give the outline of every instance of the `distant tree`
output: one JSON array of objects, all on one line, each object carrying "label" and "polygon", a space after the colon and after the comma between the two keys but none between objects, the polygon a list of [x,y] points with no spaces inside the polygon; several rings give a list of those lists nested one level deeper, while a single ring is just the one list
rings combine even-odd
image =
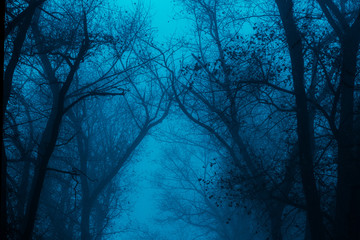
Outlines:
[{"label": "distant tree", "polygon": [[[255,230],[254,223],[251,219],[242,209],[239,204],[233,204],[229,199],[219,200],[221,189],[216,186],[217,177],[222,167],[215,165],[223,164],[215,160],[216,153],[208,149],[198,149],[199,147],[183,145],[179,151],[179,147],[174,147],[165,150],[162,163],[166,171],[156,176],[159,187],[163,191],[162,196],[162,203],[161,207],[164,211],[164,217],[161,218],[161,223],[181,221],[197,229],[194,234],[199,236],[199,239],[224,239],[231,240],[240,238],[247,239],[252,239],[255,235]],[[203,152],[198,155],[194,152]]]},{"label": "distant tree", "polygon": [[[119,60],[124,69],[131,69],[136,62],[135,68],[126,72],[125,79],[121,82],[127,88],[124,98],[104,101],[95,99],[91,101],[88,100],[70,110],[67,115],[74,133],[76,141],[75,147],[77,151],[75,159],[79,162],[76,172],[79,177],[81,189],[81,205],[80,230],[82,239],[92,239],[101,236],[104,231],[105,223],[112,220],[104,218],[110,214],[110,205],[105,203],[111,195],[117,200],[116,193],[123,198],[124,191],[116,191],[110,186],[121,172],[126,175],[125,167],[135,153],[137,148],[152,129],[163,121],[169,112],[172,98],[168,96],[166,80],[161,77],[161,73],[155,63],[151,63],[149,58],[139,55],[144,54],[148,57],[144,45],[137,45],[133,43],[135,47],[131,48],[133,52],[126,61]],[[114,207],[120,208],[123,203],[120,200],[119,205]]]},{"label": "distant tree", "polygon": [[[114,108],[105,103],[102,111],[96,107],[90,115],[88,105],[85,110],[79,111],[83,116],[76,113],[70,114],[76,133],[77,147],[79,152],[81,189],[82,193],[81,234],[81,239],[92,239],[95,234],[90,234],[90,215],[95,204],[99,199],[102,193],[110,184],[123,169],[135,153],[135,151],[152,128],[161,123],[168,113],[170,104],[166,101],[162,102],[165,92],[158,96],[152,95],[151,91],[155,91],[154,86],[149,92],[145,90],[141,90],[134,84],[128,88],[129,92],[122,100],[117,103],[111,102]],[[132,78],[129,82],[136,82]],[[157,94],[162,90],[158,89]],[[148,94],[149,98],[144,96]],[[92,179],[96,179],[95,183]]]}]

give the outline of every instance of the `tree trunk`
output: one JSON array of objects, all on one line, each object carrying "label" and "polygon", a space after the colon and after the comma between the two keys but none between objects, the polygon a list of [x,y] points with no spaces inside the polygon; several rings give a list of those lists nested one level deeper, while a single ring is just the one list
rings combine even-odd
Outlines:
[{"label": "tree trunk", "polygon": [[[0,172],[1,176],[0,178],[1,182],[0,184],[1,188],[0,195],[0,239],[6,239],[7,231],[7,209],[6,205],[7,195],[7,185],[6,181],[7,167],[7,163],[4,143],[3,138],[4,140],[3,131],[5,111],[6,107],[5,106],[4,97],[1,100],[2,107],[1,118],[1,127],[2,131],[1,138],[1,157]],[[4,89],[3,68],[4,70],[4,49],[3,47],[0,49],[1,61],[0,66],[2,70],[2,84]],[[4,0],[1,5],[3,10],[1,10],[1,18],[5,23],[6,4]],[[4,32],[5,28],[3,23],[0,27],[2,32]],[[1,41],[1,46],[5,46],[4,45],[4,38],[2,36]]]},{"label": "tree trunk", "polygon": [[29,10],[23,20],[18,27],[17,34],[15,38],[11,57],[4,74],[3,91],[3,113],[5,110],[11,93],[12,87],[12,83],[13,75],[20,57],[22,47],[24,42],[33,17],[38,5],[44,1],[39,1],[37,4],[35,1],[31,1],[28,8]]},{"label": "tree trunk", "polygon": [[91,239],[90,234],[90,210],[91,208],[89,202],[86,202],[86,200],[83,200],[82,206],[81,217],[81,240],[89,240]]},{"label": "tree trunk", "polygon": [[[2,104],[1,123],[2,130],[4,122],[5,117],[5,113],[12,89],[12,85],[13,75],[20,57],[22,47],[24,42],[34,14],[36,9],[44,1],[34,2],[36,1],[31,1],[24,17],[18,27],[17,34],[15,38],[11,57],[3,75],[3,80],[2,84],[3,88]],[[8,230],[7,224],[7,184],[6,180],[7,170],[7,159],[2,135],[1,144],[1,187],[1,219],[0,226],[1,224],[0,235],[1,239],[6,239]],[[5,23],[5,17],[6,1],[3,1],[1,13],[1,16]],[[1,60],[2,64],[1,69],[4,69],[4,59]],[[5,32],[4,24],[1,25],[3,31],[0,32]],[[2,42],[4,47],[4,40],[2,36]],[[2,52],[4,51],[2,47]],[[5,54],[0,54],[3,56]]]},{"label": "tree trunk", "polygon": [[[41,192],[45,178],[47,167],[52,154],[54,150],[59,133],[63,115],[64,113],[64,109],[66,94],[82,61],[89,48],[89,41],[87,33],[87,29],[86,16],[84,22],[85,39],[81,46],[78,54],[75,59],[73,64],[70,69],[63,84],[59,89],[58,81],[55,76],[55,72],[52,68],[49,60],[45,54],[40,54],[40,58],[43,66],[44,71],[53,94],[53,98],[52,109],[40,142],[38,152],[38,157],[37,161],[38,165],[35,170],[34,177],[30,194],[30,201],[28,205],[25,220],[25,226],[23,232],[23,240],[30,240],[31,238],[35,222],[36,213],[38,208]],[[33,31],[35,35],[35,41],[37,42],[40,35],[38,27],[38,23],[40,15],[40,11],[36,16],[35,21],[32,26]],[[41,50],[43,50],[41,44],[37,47]]]},{"label": "tree trunk", "polygon": [[340,240],[360,239],[360,182],[360,159],[356,152],[356,137],[354,131],[354,87],[356,72],[357,55],[359,48],[359,38],[356,38],[351,34],[345,34],[342,44],[342,61],[340,85],[341,91],[341,99],[340,120],[338,146],[338,178],[337,187],[335,223],[336,227],[336,239]]},{"label": "tree trunk", "polygon": [[285,207],[285,204],[279,203],[275,203],[273,208],[269,210],[271,229],[271,234],[272,240],[282,240],[282,233],[281,229],[282,225],[282,214]]},{"label": "tree trunk", "polygon": [[[74,114],[69,114],[73,121],[76,125],[76,131],[78,132],[77,137],[77,141],[78,149],[80,160],[80,168],[83,174],[81,174],[80,178],[81,182],[82,198],[81,223],[81,240],[89,240],[91,236],[90,235],[90,213],[93,206],[92,201],[90,198],[90,192],[87,175],[88,174],[88,170],[89,146],[89,137],[85,135],[84,131],[82,129],[81,125],[81,121],[75,119]],[[84,108],[83,110],[84,114],[86,112]]]},{"label": "tree trunk", "polygon": [[22,171],[23,171],[21,178],[21,183],[19,189],[19,199],[17,205],[17,210],[19,214],[19,215],[22,219],[24,216],[25,208],[25,204],[27,196],[29,183],[30,171],[30,158],[29,153],[25,158],[26,163],[25,161],[24,167]]},{"label": "tree trunk", "polygon": [[304,236],[304,240],[311,240],[310,230],[309,228],[309,224],[308,220],[306,220],[305,229]]},{"label": "tree trunk", "polygon": [[2,154],[1,161],[1,219],[0,226],[1,224],[0,234],[0,238],[2,239],[6,239],[7,237],[8,228],[7,217],[7,188],[6,184],[7,164],[5,150],[4,143],[2,139],[1,145],[2,151],[1,149]]},{"label": "tree trunk", "polygon": [[107,215],[107,211],[101,207],[104,206],[110,206],[110,199],[108,198],[106,199],[102,200],[107,202],[106,203],[97,201],[96,206],[96,216],[95,214],[96,222],[96,233],[97,239],[102,239],[103,232],[106,226],[106,222],[105,222]]},{"label": "tree trunk", "polygon": [[298,151],[296,146],[291,152],[289,157],[287,160],[286,171],[285,171],[283,183],[279,186],[279,190],[271,194],[278,195],[278,199],[274,200],[269,206],[269,215],[271,223],[271,235],[273,240],[279,240],[283,239],[282,234],[282,221],[283,223],[282,215],[286,205],[284,202],[281,202],[281,198],[285,196],[286,197],[288,196],[294,184],[294,176],[296,173],[296,168],[298,163],[297,160]]},{"label": "tree trunk", "polygon": [[39,204],[40,196],[44,181],[49,160],[55,148],[55,146],[59,132],[62,118],[62,113],[63,105],[63,101],[60,101],[60,106],[57,105],[55,100],[55,104],[54,104],[40,143],[39,146],[37,163],[39,164],[34,174],[34,178],[30,194],[30,201],[27,206],[27,210],[25,218],[25,227],[23,233],[23,240],[29,240],[32,238],[32,234],[34,226],[37,209]]},{"label": "tree trunk", "polygon": [[293,5],[292,1],[286,0],[276,0],[280,15],[284,28],[290,54],[291,59],[293,83],[294,87],[296,102],[297,130],[299,146],[299,151],[300,169],[303,189],[306,201],[307,213],[312,240],[320,240],[325,238],[320,205],[320,201],[313,169],[313,150],[311,144],[312,143],[308,109],[307,108],[307,100],[304,85],[304,65],[302,40],[293,17]]}]

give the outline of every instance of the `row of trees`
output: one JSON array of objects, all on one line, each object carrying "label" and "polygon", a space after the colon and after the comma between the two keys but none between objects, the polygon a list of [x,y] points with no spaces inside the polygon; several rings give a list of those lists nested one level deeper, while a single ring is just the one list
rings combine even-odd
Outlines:
[{"label": "row of trees", "polygon": [[131,11],[106,7],[103,3],[92,1],[69,2],[46,1],[12,1],[6,3],[6,23],[4,89],[4,127],[2,170],[7,174],[2,174],[2,192],[4,208],[2,208],[2,238],[24,239],[57,237],[70,239],[74,238],[89,239],[95,236],[100,236],[106,229],[111,214],[117,214],[123,205],[119,206],[117,194],[122,187],[111,185],[151,128],[159,124],[168,114],[170,103],[166,94],[166,86],[162,83],[155,63],[144,60],[149,54],[147,41],[152,41],[149,30],[147,16],[143,14],[142,5]]},{"label": "row of trees", "polygon": [[[265,211],[269,222],[269,230],[273,239],[283,239],[284,227],[288,228],[289,218],[295,218],[300,222],[306,237],[313,239],[356,239],[360,237],[359,229],[355,226],[360,222],[359,201],[359,151],[358,90],[360,13],[358,3],[350,1],[316,1],[305,3],[285,0],[276,2],[270,7],[257,3],[244,9],[260,7],[249,15],[242,13],[235,3],[219,1],[182,1],[194,23],[196,41],[189,44],[192,60],[186,61],[179,72],[174,73],[172,88],[179,107],[187,117],[213,137],[225,149],[236,169],[232,184],[237,181],[243,185],[240,191],[245,192],[256,210]],[[253,32],[246,37],[240,33],[239,26],[245,23],[253,25]],[[296,211],[288,215],[289,207]],[[253,20],[255,14],[261,16]]]},{"label": "row of trees", "polygon": [[[103,2],[32,0],[28,2],[10,1],[6,3],[5,28],[2,159],[1,232],[3,238],[65,238],[97,239],[107,233],[110,220],[121,214],[129,186],[124,182],[127,164],[144,138],[170,114],[185,117],[195,130],[210,137],[205,140],[209,154],[183,156],[175,150],[168,153],[167,164],[169,173],[183,189],[175,190],[175,185],[164,180],[165,199],[170,198],[162,209],[172,212],[169,216],[206,230],[208,239],[238,239],[246,236],[237,230],[246,225],[242,219],[250,218],[258,224],[249,224],[249,237],[257,231],[260,238],[270,237],[275,240],[300,238],[311,239],[360,239],[360,186],[359,70],[360,10],[357,1],[318,0],[305,3],[293,0],[258,1],[178,0],[194,29],[178,41],[160,45],[153,38],[146,11],[140,3],[133,11],[119,9]],[[189,142],[203,145],[204,138],[187,134]],[[204,172],[195,172],[193,160],[198,157]],[[112,184],[116,178],[120,184]]]}]

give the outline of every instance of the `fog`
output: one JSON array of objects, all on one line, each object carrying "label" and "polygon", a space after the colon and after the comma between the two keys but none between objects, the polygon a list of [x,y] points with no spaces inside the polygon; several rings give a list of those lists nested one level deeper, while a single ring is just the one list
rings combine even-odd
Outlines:
[{"label": "fog", "polygon": [[127,1],[105,0],[15,0],[5,2],[3,12],[3,68],[1,188],[1,220],[0,239],[70,239],[93,240],[97,239],[202,240],[360,240],[360,93],[360,6],[356,0],[272,0],[159,0]]}]

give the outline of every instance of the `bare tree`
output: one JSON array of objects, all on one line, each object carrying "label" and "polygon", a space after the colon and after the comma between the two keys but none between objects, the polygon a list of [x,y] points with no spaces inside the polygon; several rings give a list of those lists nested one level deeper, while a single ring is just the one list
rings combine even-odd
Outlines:
[{"label": "bare tree", "polygon": [[[93,16],[96,6],[84,2],[77,6],[69,6],[62,8],[63,12],[55,12],[51,14],[57,7],[55,2],[49,2],[43,7],[47,14],[42,16],[40,11],[36,11],[34,19],[31,23],[32,29],[32,37],[29,41],[30,48],[24,55],[30,63],[31,69],[23,63],[22,70],[27,74],[31,71],[37,71],[40,81],[39,85],[45,94],[37,99],[45,101],[45,105],[39,107],[39,111],[46,118],[46,126],[41,133],[36,154],[34,178],[29,196],[29,201],[26,205],[27,209],[24,222],[23,237],[31,238],[40,197],[49,161],[56,146],[64,115],[76,104],[87,98],[97,96],[111,96],[124,95],[124,90],[121,80],[116,78],[127,70],[119,68],[119,60],[128,50],[128,45],[132,40],[137,38],[140,29],[144,26],[137,13],[124,24],[128,24],[116,38],[94,31],[96,18],[88,20],[88,16]],[[90,67],[96,60],[91,54],[101,53],[108,50],[113,50],[113,59],[109,59],[105,69],[101,68],[100,74],[80,83],[77,80],[77,88],[74,88],[76,74],[84,74],[84,70],[79,72],[81,63]],[[46,109],[47,101],[51,101],[50,111]],[[83,63],[87,58],[89,63]],[[101,45],[107,49],[101,49]],[[20,82],[24,80],[19,77]],[[89,33],[90,28],[93,32]]]},{"label": "bare tree", "polygon": [[[359,142],[359,137],[355,127],[359,123],[355,113],[356,103],[355,82],[356,76],[359,71],[357,67],[359,53],[360,37],[360,9],[357,3],[349,1],[345,1],[340,2],[340,6],[335,2],[331,0],[327,1],[321,0],[317,1],[339,40],[341,48],[341,72],[339,88],[340,100],[340,122],[337,133],[338,149],[338,176],[337,187],[335,224],[336,228],[336,239],[353,239],[360,238],[360,231],[356,224],[360,221],[360,211],[357,203],[360,199],[359,158],[359,152],[358,148]],[[348,7],[346,7],[346,2],[348,2]],[[350,14],[348,18],[345,15]]]},{"label": "bare tree", "polygon": [[304,61],[302,52],[303,50],[302,42],[300,33],[297,28],[296,24],[292,15],[293,10],[291,1],[276,1],[284,27],[290,54],[292,66],[292,74],[297,110],[297,130],[299,145],[300,168],[302,177],[302,183],[306,200],[308,219],[310,227],[312,239],[324,239],[324,226],[323,226],[319,194],[316,185],[313,166],[313,150],[311,143],[313,142],[311,132],[311,126],[309,126],[309,114],[308,110],[304,84]]},{"label": "bare tree", "polygon": [[[4,1],[3,7],[4,15],[3,17],[6,23],[4,29],[4,36],[3,40],[4,46],[12,48],[5,59],[5,55],[2,63],[3,75],[3,94],[2,105],[1,126],[4,127],[4,122],[5,114],[10,96],[12,91],[12,86],[13,76],[21,54],[22,47],[24,42],[33,17],[36,10],[45,0],[35,1],[35,0],[29,2],[27,7],[22,11],[18,12],[17,6],[10,6],[12,5]],[[1,187],[2,191],[1,196],[1,236],[5,239],[8,231],[7,216],[7,189],[6,191],[7,184],[6,180],[7,166],[7,160],[5,151],[5,147],[2,137],[1,143],[2,147],[1,168]],[[11,40],[7,37],[15,31],[14,36],[11,36]]]},{"label": "bare tree", "polygon": [[[172,221],[181,221],[198,229],[193,239],[225,239],[229,240],[242,238],[245,239],[252,239],[255,235],[255,230],[254,223],[249,215],[241,208],[239,204],[233,204],[231,199],[222,198],[222,190],[218,188],[216,178],[221,175],[222,163],[216,160],[217,153],[206,148],[195,150],[199,147],[185,145],[180,148],[174,146],[166,150],[162,161],[166,171],[157,176],[158,185],[164,192],[162,195],[163,201],[161,207],[165,212],[164,217],[160,220],[165,222]],[[201,152],[199,155],[194,152]]]},{"label": "bare tree", "polygon": [[[359,32],[360,28],[359,8],[349,3],[352,13],[348,22],[344,16],[346,11],[344,3],[340,4],[341,9],[332,1],[317,1],[326,17],[327,20],[340,40],[341,52],[341,70],[340,83],[338,89],[334,92],[335,94],[332,112],[329,114],[321,108],[330,124],[333,133],[338,143],[338,170],[336,210],[335,222],[337,239],[349,239],[358,238],[360,234],[354,223],[358,222],[360,214],[352,203],[358,199],[358,181],[357,173],[353,172],[357,163],[356,156],[355,138],[353,125],[354,117],[354,83],[357,70],[356,67],[360,38]],[[324,224],[322,219],[320,198],[316,185],[313,166],[313,150],[311,144],[313,141],[309,124],[309,116],[307,104],[307,97],[305,92],[304,71],[304,58],[302,41],[303,40],[294,17],[293,1],[276,1],[278,6],[288,44],[288,47],[291,58],[293,82],[296,96],[297,110],[298,132],[299,143],[301,164],[303,187],[307,202],[307,208],[308,218],[312,239],[326,239]],[[339,128],[336,127],[335,120],[335,113],[340,99],[340,120]],[[301,155],[302,152],[308,155]],[[354,211],[350,210],[352,207]]]},{"label": "bare tree", "polygon": [[[274,157],[269,150],[268,155],[256,153],[260,146],[269,143],[260,139],[253,141],[247,127],[259,129],[258,124],[262,122],[261,118],[254,117],[251,124],[251,112],[262,112],[261,114],[270,116],[265,121],[269,120],[271,125],[271,115],[276,104],[268,108],[263,105],[263,99],[266,99],[266,93],[262,95],[262,90],[252,86],[261,83],[280,92],[272,95],[279,96],[281,92],[288,94],[292,92],[277,86],[268,81],[272,73],[270,68],[262,74],[252,75],[253,71],[263,70],[250,65],[255,61],[248,62],[246,54],[241,60],[234,61],[234,53],[227,48],[238,34],[238,30],[228,30],[222,27],[226,24],[236,24],[234,18],[227,18],[228,14],[232,14],[232,8],[228,8],[228,4],[220,1],[212,1],[207,3],[203,1],[184,1],[190,6],[189,11],[194,11],[196,31],[198,42],[192,55],[193,63],[185,66],[173,80],[173,90],[178,104],[180,108],[188,118],[212,135],[221,144],[231,157],[232,161],[240,171],[243,178],[250,179],[252,186],[260,186],[253,193],[256,200],[262,202],[263,206],[269,217],[273,239],[281,239],[282,214],[287,203],[278,199],[286,198],[292,187],[293,183],[292,178],[287,178],[285,184],[281,184],[278,180],[290,175],[294,171],[296,160],[291,151],[296,151],[295,147],[282,157],[282,161],[287,163],[281,166],[277,165],[282,168],[280,178],[272,176],[273,173],[262,166],[264,162],[267,166],[276,165],[276,161],[271,161]],[[267,136],[266,130],[262,133]],[[270,185],[268,177],[272,180]],[[254,59],[256,54],[251,55]]]}]

